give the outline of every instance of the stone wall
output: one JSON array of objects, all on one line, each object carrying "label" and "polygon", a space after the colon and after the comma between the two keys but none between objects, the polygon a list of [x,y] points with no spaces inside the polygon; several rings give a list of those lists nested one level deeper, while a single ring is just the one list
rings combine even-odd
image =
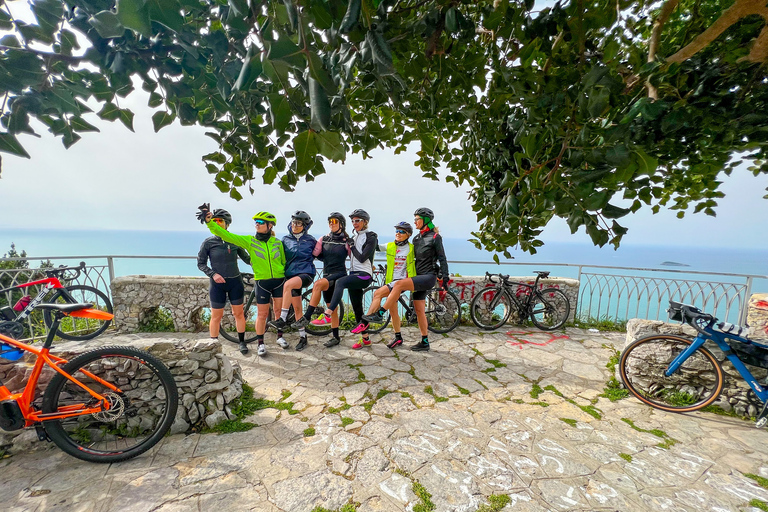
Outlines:
[{"label": "stone wall", "polygon": [[[242,394],[243,381],[240,366],[223,354],[221,345],[218,341],[208,340],[194,341],[146,339],[128,340],[124,339],[112,340],[106,343],[97,338],[86,343],[78,342],[61,342],[56,344],[53,351],[55,355],[69,360],[84,352],[106,345],[126,345],[146,351],[162,360],[173,375],[179,391],[179,406],[176,419],[171,428],[171,433],[181,433],[189,431],[194,427],[212,427],[227,419],[234,419],[229,404]],[[35,360],[33,354],[25,354],[23,359],[12,363],[0,358],[0,379],[11,392],[20,392],[24,387],[31,373]],[[36,440],[35,430],[7,432],[0,430],[0,447],[19,446],[15,438],[21,436],[21,445],[26,446],[28,441]],[[39,381],[38,392],[42,392],[55,373],[52,369],[45,367]]]},{"label": "stone wall", "polygon": [[[169,311],[173,319],[175,330],[198,332],[206,330],[207,326],[202,322],[200,314],[203,308],[209,308],[209,279],[205,277],[181,277],[134,275],[116,278],[112,283],[112,299],[114,310],[116,328],[122,332],[137,332],[141,322],[156,309],[161,307]],[[465,276],[452,278],[448,286],[456,293],[462,303],[469,303],[478,291],[490,284],[484,277]],[[579,288],[579,281],[574,279],[549,277],[540,281],[540,288],[554,287],[563,291],[570,301],[571,309],[569,320],[573,320],[575,314]],[[513,277],[512,279],[533,284],[535,277]],[[516,291],[517,295],[522,296],[529,290],[521,285]]]},{"label": "stone wall", "polygon": [[768,293],[762,294],[753,294],[750,298],[747,317],[747,323],[750,327],[749,338],[757,341],[768,342]]}]

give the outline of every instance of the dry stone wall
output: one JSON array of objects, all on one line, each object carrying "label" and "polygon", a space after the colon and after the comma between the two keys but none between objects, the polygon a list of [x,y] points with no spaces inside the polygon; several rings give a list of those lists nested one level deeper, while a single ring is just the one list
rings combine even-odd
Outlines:
[{"label": "dry stone wall", "polygon": [[[172,434],[187,432],[196,427],[213,427],[225,420],[235,418],[229,405],[242,394],[243,380],[239,365],[223,354],[221,344],[213,340],[188,341],[163,339],[136,339],[133,335],[102,342],[98,338],[87,343],[75,342],[62,342],[55,345],[53,352],[58,356],[70,360],[80,354],[105,345],[125,345],[144,350],[157,357],[167,365],[177,384],[179,395],[179,405],[176,418],[171,428]],[[29,378],[34,364],[34,356],[26,353],[23,359],[12,363],[0,358],[0,379],[13,393],[22,391]],[[0,447],[20,449],[27,442],[37,438],[33,429],[11,432],[0,431]],[[45,366],[38,387],[38,392],[42,393],[55,372]],[[21,435],[25,435],[20,445],[15,439]]]}]

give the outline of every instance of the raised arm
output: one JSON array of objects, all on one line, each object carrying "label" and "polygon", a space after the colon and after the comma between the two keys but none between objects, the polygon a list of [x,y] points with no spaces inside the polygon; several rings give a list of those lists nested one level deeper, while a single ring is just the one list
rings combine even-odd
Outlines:
[{"label": "raised arm", "polygon": [[252,236],[248,235],[238,235],[231,233],[211,220],[205,223],[212,234],[219,237],[225,241],[247,250],[251,243]]}]

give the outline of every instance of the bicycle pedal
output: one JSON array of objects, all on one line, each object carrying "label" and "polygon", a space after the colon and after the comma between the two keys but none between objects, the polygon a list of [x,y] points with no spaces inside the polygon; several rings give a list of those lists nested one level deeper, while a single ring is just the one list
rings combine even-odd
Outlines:
[{"label": "bicycle pedal", "polygon": [[757,417],[755,424],[756,428],[762,428],[768,425],[768,401],[766,401]]},{"label": "bicycle pedal", "polygon": [[51,442],[51,440],[47,433],[45,429],[42,425],[35,425],[35,428],[37,435],[39,441],[44,441]]}]

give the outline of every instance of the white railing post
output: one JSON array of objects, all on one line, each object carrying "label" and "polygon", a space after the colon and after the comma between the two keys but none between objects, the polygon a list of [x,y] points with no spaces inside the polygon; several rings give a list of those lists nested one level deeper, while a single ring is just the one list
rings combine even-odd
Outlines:
[{"label": "white railing post", "polygon": [[115,278],[114,265],[114,261],[112,256],[108,256],[107,259],[108,264],[108,268],[110,283],[110,288],[112,283]]},{"label": "white railing post", "polygon": [[747,277],[745,295],[740,306],[739,317],[739,325],[745,326],[747,322],[748,311],[748,307],[751,296],[751,292],[753,281],[753,277]]}]

